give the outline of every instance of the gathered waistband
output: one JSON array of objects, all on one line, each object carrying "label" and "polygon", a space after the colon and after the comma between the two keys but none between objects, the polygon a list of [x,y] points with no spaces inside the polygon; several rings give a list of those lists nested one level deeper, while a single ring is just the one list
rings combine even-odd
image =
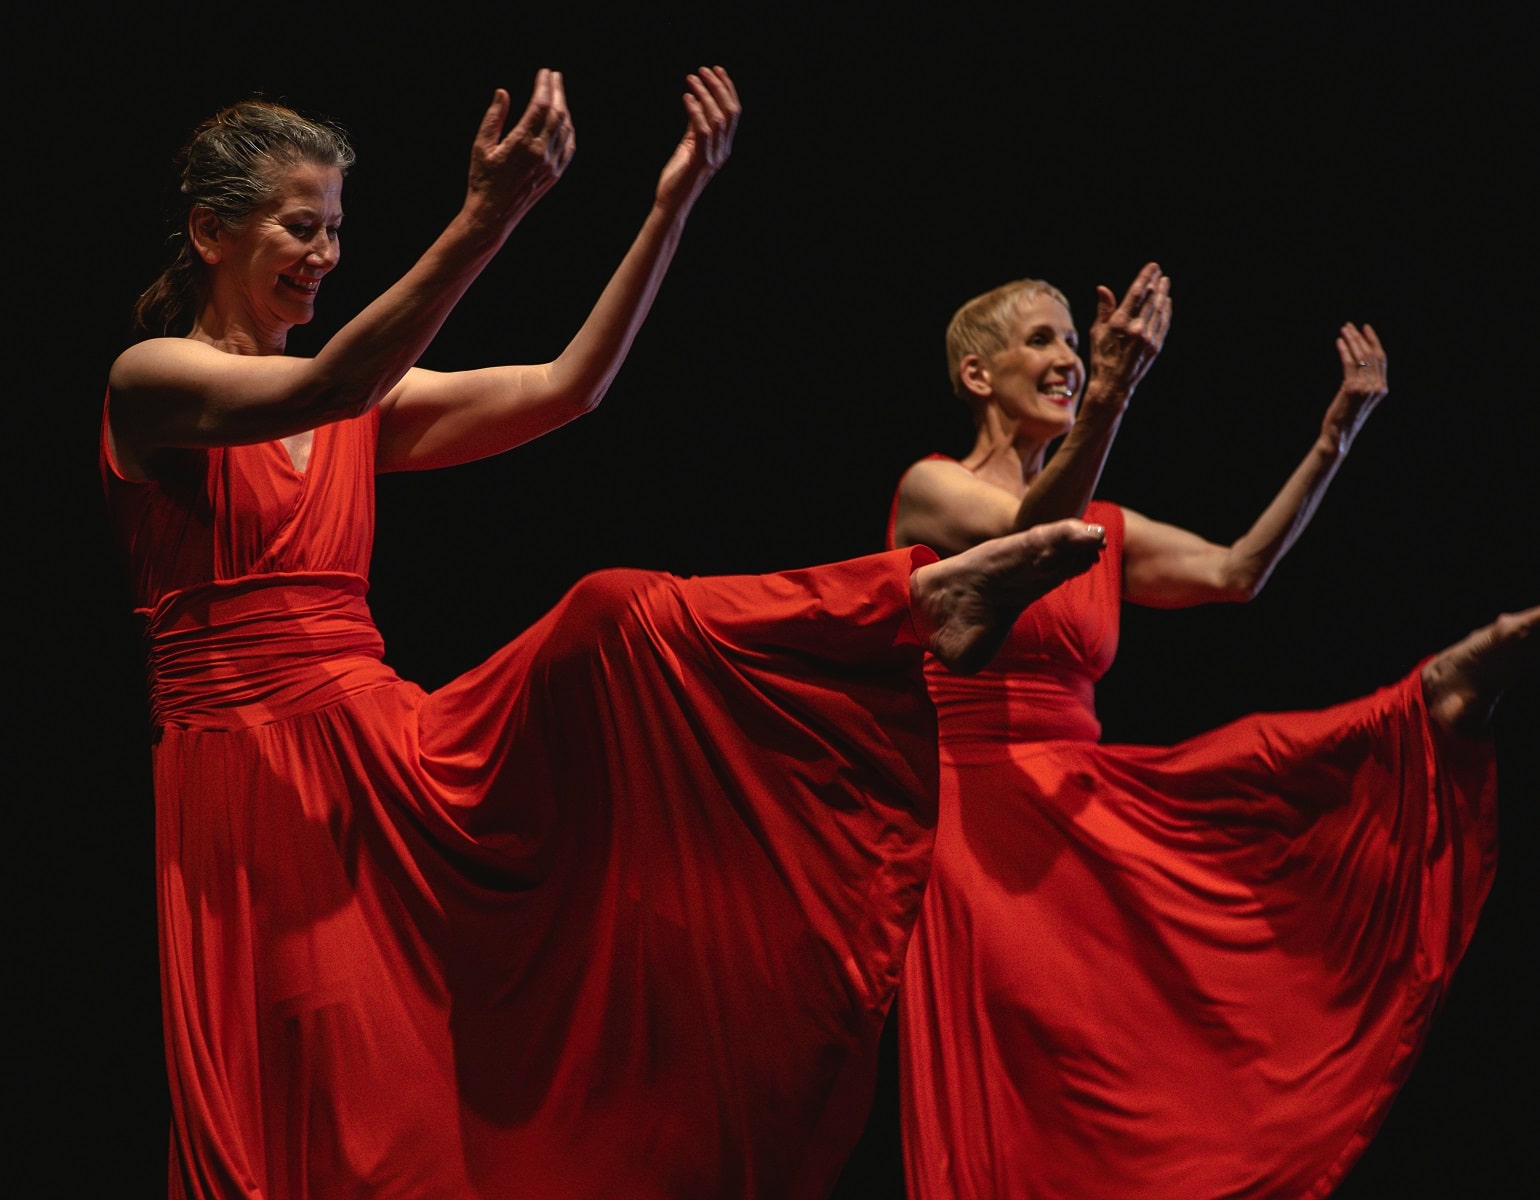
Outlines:
[{"label": "gathered waistband", "polygon": [[1099,740],[1102,729],[1095,710],[1094,679],[1072,666],[1044,658],[1031,661],[1030,669],[987,670],[971,676],[954,675],[927,661],[927,683],[937,712],[943,760],[999,755],[1004,747],[1017,743],[1067,739],[1090,742]]},{"label": "gathered waistband", "polygon": [[344,573],[307,573],[256,576],[186,589],[166,596],[145,616],[151,713],[156,728],[230,729],[270,723],[323,706],[352,693],[397,680],[383,661],[383,643],[364,598],[368,583],[360,576]]}]

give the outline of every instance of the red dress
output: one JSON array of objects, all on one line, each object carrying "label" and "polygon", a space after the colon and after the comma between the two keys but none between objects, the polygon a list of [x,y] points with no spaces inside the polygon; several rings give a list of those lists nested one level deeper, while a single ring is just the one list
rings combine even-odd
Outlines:
[{"label": "red dress", "polygon": [[1472,932],[1495,870],[1495,773],[1490,748],[1445,740],[1428,723],[1417,672],[1365,698],[1319,711],[1248,717],[1169,748],[1101,744],[1092,688],[1114,659],[1122,585],[1122,510],[1097,501],[1085,518],[1106,525],[1108,548],[1097,566],[1028,608],[990,669],[970,678],[927,669],[941,735],[941,804],[930,880],[910,948],[899,1006],[903,1149],[911,1200],[1214,1200],[1325,1197],[1365,1148],[1410,1068]]},{"label": "red dress", "polygon": [[928,870],[936,787],[935,732],[909,609],[909,573],[928,553],[892,552],[833,566],[760,577],[688,579],[641,571],[603,572],[581,581],[551,613],[480,667],[431,694],[391,672],[366,603],[377,415],[318,428],[306,473],[295,472],[281,443],[178,453],[157,484],[129,482],[101,455],[109,510],[148,629],[163,997],[172,1109],[170,1195],[228,1200],[825,1196],[860,1132],[874,1082],[876,1051]]}]

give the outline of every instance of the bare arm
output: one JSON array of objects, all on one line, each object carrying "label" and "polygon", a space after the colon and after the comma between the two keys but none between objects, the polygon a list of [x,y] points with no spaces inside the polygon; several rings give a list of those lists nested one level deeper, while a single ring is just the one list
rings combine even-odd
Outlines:
[{"label": "bare arm", "polygon": [[1013,524],[1014,529],[1082,515],[1093,496],[1121,420],[1137,386],[1161,350],[1171,322],[1170,281],[1153,261],[1144,267],[1119,303],[1107,286],[1097,287],[1097,316],[1089,335],[1090,373],[1085,395],[1073,427],[1042,472],[1032,481],[1020,503]]},{"label": "bare arm", "polygon": [[515,225],[560,176],[573,153],[573,136],[559,73],[540,70],[526,112],[506,137],[501,133],[510,109],[509,93],[498,88],[474,138],[465,201],[446,229],[403,277],[333,336],[313,359],[287,358],[278,346],[252,346],[249,353],[229,353],[196,339],[158,338],[136,344],[121,355],[110,372],[114,450],[125,460],[140,463],[160,447],[243,444],[285,436],[370,410],[397,384],[431,341],[460,297],[500,248]]},{"label": "bare arm", "polygon": [[688,77],[689,92],[684,97],[687,120],[684,136],[660,175],[655,200],[638,235],[575,337],[556,360],[547,364],[444,373],[413,370],[382,404],[379,465],[381,471],[422,469],[462,463],[501,452],[545,433],[597,407],[617,374],[651,306],[674,255],[688,215],[703,188],[728,157],[741,108],[734,85],[722,68],[706,68]]},{"label": "bare arm", "polygon": [[1124,597],[1133,602],[1156,607],[1182,607],[1217,601],[1243,601],[1253,598],[1304,530],[1363,423],[1387,392],[1387,357],[1372,327],[1346,324],[1337,340],[1344,378],[1322,422],[1321,433],[1282,488],[1247,532],[1230,546],[1216,545],[1190,532],[1125,509]]},{"label": "bare arm", "polygon": [[1049,521],[1080,516],[1092,497],[1129,399],[1163,345],[1172,314],[1168,279],[1153,262],[1144,266],[1119,303],[1107,287],[1098,286],[1098,313],[1090,334],[1090,376],[1076,421],[1056,453],[1019,499],[995,485],[979,480],[957,463],[931,460],[915,464],[901,480],[894,541],[899,545],[923,544],[947,556],[989,539]]}]

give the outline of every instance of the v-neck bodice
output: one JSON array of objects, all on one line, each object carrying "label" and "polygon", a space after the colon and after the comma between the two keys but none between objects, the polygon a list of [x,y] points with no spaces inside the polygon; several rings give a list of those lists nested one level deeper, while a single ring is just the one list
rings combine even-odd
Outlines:
[{"label": "v-neck bodice", "polygon": [[127,557],[137,610],[152,611],[167,595],[201,585],[230,582],[268,574],[341,573],[367,577],[373,530],[373,468],[378,416],[374,413],[317,428],[304,469],[298,469],[281,439],[252,445],[171,451],[157,462],[158,478],[146,483],[125,478],[102,446],[102,472],[114,528]]}]

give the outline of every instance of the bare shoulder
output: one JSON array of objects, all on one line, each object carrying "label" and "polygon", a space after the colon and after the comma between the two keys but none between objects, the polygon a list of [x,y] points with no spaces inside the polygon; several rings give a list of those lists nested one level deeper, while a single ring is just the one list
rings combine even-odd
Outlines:
[{"label": "bare shoulder", "polygon": [[970,472],[954,459],[942,457],[929,456],[912,464],[903,474],[899,483],[900,496],[921,497],[946,492],[975,482]]},{"label": "bare shoulder", "polygon": [[929,458],[913,464],[900,482],[894,524],[894,544],[901,546],[916,544],[927,545],[945,557],[1011,530],[1019,501],[1002,488],[981,480],[955,459]]},{"label": "bare shoulder", "polygon": [[1124,552],[1125,559],[1158,549],[1160,524],[1140,512],[1122,504],[1116,504],[1122,516]]},{"label": "bare shoulder", "polygon": [[204,360],[206,355],[221,353],[209,345],[186,338],[170,337],[154,337],[137,342],[125,349],[112,364],[108,380],[116,387],[126,387],[142,383],[147,378],[154,378],[161,370],[180,363]]},{"label": "bare shoulder", "polygon": [[244,356],[228,354],[202,342],[176,337],[157,337],[138,342],[124,350],[113,363],[109,371],[108,383],[117,407],[133,406],[145,398],[170,392],[197,392],[205,382],[227,371],[239,370]]}]

